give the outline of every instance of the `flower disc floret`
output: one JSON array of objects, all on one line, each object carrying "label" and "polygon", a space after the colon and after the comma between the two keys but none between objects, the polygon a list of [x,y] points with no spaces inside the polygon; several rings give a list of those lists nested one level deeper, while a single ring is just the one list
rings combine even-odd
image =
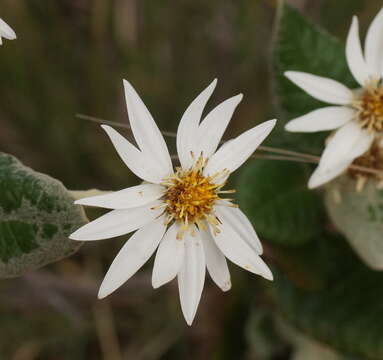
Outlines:
[{"label": "flower disc floret", "polygon": [[219,193],[231,193],[235,190],[230,190],[222,192],[221,190],[225,183],[216,183],[212,180],[220,174],[216,174],[216,176],[203,176],[203,169],[207,162],[201,155],[191,169],[185,170],[181,168],[177,168],[175,174],[165,179],[162,184],[167,188],[164,197],[164,201],[166,204],[167,221],[170,222],[173,220],[180,222],[187,228],[189,224],[195,223],[201,227],[201,220],[206,219],[210,222],[212,222],[213,215],[211,215],[215,202],[220,199]]},{"label": "flower disc floret", "polygon": [[219,198],[216,192],[218,185],[209,183],[208,178],[206,178],[196,171],[192,170],[184,172],[181,169],[175,176],[169,179],[172,184],[168,186],[165,196],[165,200],[168,205],[167,212],[175,219],[186,223],[189,222],[194,222],[202,218],[211,211],[215,200]]},{"label": "flower disc floret", "polygon": [[371,132],[383,132],[383,87],[378,85],[369,85],[364,91],[361,96],[359,100],[355,102],[355,107],[358,111],[357,117],[361,127]]}]

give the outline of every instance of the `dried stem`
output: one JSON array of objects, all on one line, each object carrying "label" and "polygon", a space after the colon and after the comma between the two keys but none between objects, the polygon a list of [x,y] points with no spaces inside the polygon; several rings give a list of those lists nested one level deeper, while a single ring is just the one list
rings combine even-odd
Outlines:
[{"label": "dried stem", "polygon": [[256,159],[267,159],[271,160],[288,161],[296,162],[309,163],[317,163],[317,161],[308,159],[301,158],[297,157],[280,155],[264,154],[255,154],[251,156],[251,158]]},{"label": "dried stem", "polygon": [[[106,120],[104,119],[91,116],[82,114],[76,114],[76,117],[80,119],[86,120],[101,124],[105,124],[126,129],[131,130],[131,127],[127,124]],[[176,134],[172,132],[165,131],[161,131],[161,132],[164,136],[176,138]]]},{"label": "dried stem", "polygon": [[313,162],[318,163],[321,157],[317,156],[288,150],[273,147],[265,146],[259,146],[258,149],[263,151],[286,155],[289,156],[304,158],[308,160],[312,160]]},{"label": "dried stem", "polygon": [[[249,158],[262,158],[274,160],[282,160],[298,162],[311,163],[319,163],[320,157],[315,155],[307,154],[294,151],[288,150],[267,146],[259,146],[257,149],[261,151],[277,154],[283,155],[285,156],[280,156],[261,154],[253,155]],[[117,127],[124,128],[131,130],[131,128],[128,124],[124,124],[103,119],[87,115],[81,114],[76,114],[76,117],[82,119],[102,124],[106,124]],[[383,171],[371,168],[351,164],[349,167],[350,169],[362,172],[383,176]],[[176,138],[176,133],[167,131],[161,131],[162,135],[169,137]],[[173,154],[172,158],[176,158]]]}]

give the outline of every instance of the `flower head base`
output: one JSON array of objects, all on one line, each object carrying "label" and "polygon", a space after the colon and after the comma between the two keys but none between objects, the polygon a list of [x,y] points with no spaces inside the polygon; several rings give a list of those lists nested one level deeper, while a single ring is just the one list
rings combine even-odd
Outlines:
[{"label": "flower head base", "polygon": [[75,240],[99,240],[123,235],[137,230],[119,252],[106,275],[99,291],[99,299],[109,295],[131,277],[149,258],[157,250],[153,269],[152,284],[155,289],[177,277],[179,288],[181,307],[186,321],[190,325],[194,319],[203,289],[206,269],[215,283],[224,291],[229,290],[231,285],[229,270],[226,261],[226,257],[246,270],[272,280],[272,273],[260,256],[262,252],[262,246],[251,224],[244,214],[227,199],[221,199],[220,194],[234,192],[221,190],[230,174],[243,164],[275,126],[275,120],[271,120],[254,127],[232,140],[220,146],[221,138],[242,95],[238,95],[228,99],[217,106],[201,121],[203,110],[216,85],[215,80],[189,105],[180,122],[177,134],[177,151],[181,166],[174,171],[167,147],[161,133],[143,102],[130,84],[124,81],[130,123],[138,148],[109,126],[102,125],[123,161],[144,183],[112,193],[78,200],[77,204],[109,208],[110,212],[82,227],[69,237]]},{"label": "flower head base", "polygon": [[362,129],[366,129],[370,132],[383,132],[383,88],[380,84],[374,81],[366,86],[361,95],[353,104],[353,106],[357,111],[356,115],[359,123]]}]

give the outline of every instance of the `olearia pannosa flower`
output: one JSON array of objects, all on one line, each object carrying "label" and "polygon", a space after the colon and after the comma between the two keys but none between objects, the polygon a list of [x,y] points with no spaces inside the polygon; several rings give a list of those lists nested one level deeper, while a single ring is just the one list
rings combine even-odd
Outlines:
[{"label": "olearia pannosa flower", "polygon": [[12,28],[4,21],[0,18],[0,45],[2,45],[2,38],[9,39],[7,40],[12,40],[16,39],[16,34]]},{"label": "olearia pannosa flower", "polygon": [[287,123],[285,129],[291,132],[313,132],[329,130],[335,130],[329,138],[317,168],[309,180],[309,188],[315,188],[333,179],[345,171],[356,159],[360,160],[362,165],[372,162],[383,161],[382,151],[383,119],[383,86],[382,82],[383,66],[383,8],[371,23],[366,36],[364,53],[360,41],[358,19],[354,15],[348,35],[346,45],[346,57],[349,68],[353,76],[361,87],[356,89],[350,89],[335,80],[297,71],[286,71],[285,76],[311,96],[324,102],[335,105],[318,109]]},{"label": "olearia pannosa flower", "polygon": [[262,246],[249,220],[232,201],[221,197],[235,191],[223,189],[229,175],[241,166],[273,129],[276,120],[269,120],[247,131],[219,147],[219,143],[236,107],[242,99],[241,94],[228,99],[217,106],[200,122],[203,110],[216,85],[216,79],[192,102],[183,115],[177,131],[177,149],[180,166],[174,170],[166,144],[161,133],[148,110],[132,86],[124,80],[125,93],[131,129],[138,147],[132,144],[111,127],[102,125],[122,160],[133,173],[143,180],[142,184],[119,191],[78,200],[77,204],[107,208],[111,211],[77,230],[69,238],[82,241],[112,238],[136,231],[121,249],[109,269],[101,285],[98,296],[104,298],[122,285],[143,266],[157,248],[152,275],[152,286],[157,288],[177,277],[181,306],[186,321],[190,326],[196,313],[204,284],[206,267],[214,282],[225,292],[231,288],[230,274],[225,257],[252,273],[258,274],[269,280],[273,278],[271,271],[261,258]]}]

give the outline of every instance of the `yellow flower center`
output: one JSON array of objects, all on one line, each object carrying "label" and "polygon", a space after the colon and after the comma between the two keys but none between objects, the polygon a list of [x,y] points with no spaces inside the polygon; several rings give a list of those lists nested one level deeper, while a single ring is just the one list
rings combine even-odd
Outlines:
[{"label": "yellow flower center", "polygon": [[[175,174],[163,180],[162,184],[167,188],[164,197],[164,201],[166,205],[167,224],[174,220],[183,223],[183,232],[188,229],[189,224],[197,224],[199,228],[205,228],[201,220],[207,220],[216,229],[218,221],[212,212],[214,203],[221,198],[218,194],[227,193],[231,193],[235,192],[234,190],[220,191],[226,182],[216,184],[213,179],[228,173],[226,169],[212,176],[204,176],[202,171],[207,162],[200,156],[192,168],[185,170],[177,168]],[[230,201],[232,199],[224,199]]]},{"label": "yellow flower center", "polygon": [[211,211],[214,201],[220,198],[216,192],[218,186],[215,184],[211,184],[208,179],[203,176],[198,172],[194,170],[190,170],[183,173],[178,172],[172,179],[173,184],[169,186],[165,195],[165,199],[168,205],[167,209],[168,213],[172,214],[176,220],[180,220],[184,222],[188,221],[193,222]]},{"label": "yellow flower center", "polygon": [[381,132],[383,131],[383,87],[375,83],[376,84],[370,84],[362,94],[360,98],[356,101],[354,106],[358,111],[358,119],[360,124],[363,129],[367,129],[368,131]]}]

